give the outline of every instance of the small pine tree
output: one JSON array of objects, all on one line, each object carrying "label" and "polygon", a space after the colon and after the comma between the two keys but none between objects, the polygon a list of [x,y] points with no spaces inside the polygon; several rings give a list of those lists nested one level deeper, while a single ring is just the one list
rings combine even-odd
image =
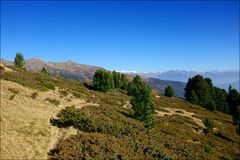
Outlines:
[{"label": "small pine tree", "polygon": [[15,59],[14,62],[15,66],[19,68],[25,69],[25,62],[24,57],[22,53],[16,53]]},{"label": "small pine tree", "polygon": [[189,101],[194,104],[197,104],[198,103],[198,99],[196,94],[194,90],[191,90],[189,97]]},{"label": "small pine tree", "polygon": [[151,88],[145,84],[145,82],[139,77],[141,76],[136,76],[130,86],[131,90],[130,88],[131,96],[132,96],[131,103],[133,111],[133,117],[134,117],[139,120],[144,122],[145,127],[148,129],[150,129],[154,127],[154,106],[151,99]]},{"label": "small pine tree", "polygon": [[166,96],[171,97],[174,95],[174,91],[172,87],[169,85],[165,88],[165,94]]}]

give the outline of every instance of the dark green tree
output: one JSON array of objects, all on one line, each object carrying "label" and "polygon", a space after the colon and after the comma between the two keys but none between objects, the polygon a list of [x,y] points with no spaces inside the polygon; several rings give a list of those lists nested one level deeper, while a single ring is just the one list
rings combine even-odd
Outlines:
[{"label": "dark green tree", "polygon": [[196,94],[194,90],[191,90],[189,97],[189,101],[194,104],[197,104],[198,103],[198,99]]},{"label": "dark green tree", "polygon": [[111,73],[105,70],[97,70],[94,75],[94,78],[92,84],[95,89],[101,91],[106,92],[111,89],[112,89],[114,84],[113,83],[113,79]]},{"label": "dark green tree", "polygon": [[113,71],[112,74],[113,79],[114,83],[114,88],[121,88],[122,84],[121,78],[121,74],[119,72]]},{"label": "dark green tree", "polygon": [[129,82],[127,86],[127,95],[132,96],[133,86],[133,82]]},{"label": "dark green tree", "polygon": [[122,84],[121,88],[122,90],[126,90],[128,85],[128,81],[126,75],[121,74],[121,78]]},{"label": "dark green tree", "polygon": [[227,97],[227,101],[229,108],[230,114],[233,115],[237,112],[236,111],[239,101],[238,103],[239,94],[237,90],[235,89],[231,89],[228,94]]},{"label": "dark green tree", "polygon": [[216,109],[216,104],[214,100],[212,99],[211,98],[208,102],[207,106],[210,111],[215,111]]},{"label": "dark green tree", "polygon": [[16,67],[24,69],[25,67],[25,62],[24,57],[22,53],[16,53],[16,54],[15,58],[14,63]]},{"label": "dark green tree", "polygon": [[240,121],[240,105],[236,107],[236,110],[234,114],[233,115],[233,120],[234,124],[239,125]]},{"label": "dark green tree", "polygon": [[206,83],[207,81],[208,88],[208,92],[212,100],[213,99],[215,98],[215,90],[211,79],[209,78],[205,78]]},{"label": "dark green tree", "polygon": [[154,127],[154,106],[152,102],[151,95],[151,88],[145,84],[145,82],[139,77],[141,76],[135,76],[133,80],[131,86],[131,94],[130,94],[132,97],[131,102],[133,113],[133,117],[139,120],[144,122],[145,127],[148,129],[150,129]]},{"label": "dark green tree", "polygon": [[211,100],[211,94],[209,92],[209,87],[208,80],[206,81],[201,75],[197,75],[194,77],[189,79],[186,86],[185,91],[185,96],[188,101],[190,101],[191,90],[192,91],[193,89],[197,97],[198,101],[198,105],[208,108],[209,101]]},{"label": "dark green tree", "polygon": [[174,95],[174,91],[172,87],[169,85],[165,88],[165,94],[166,96],[171,97]]},{"label": "dark green tree", "polygon": [[214,99],[216,104],[216,108],[217,110],[225,113],[228,111],[225,111],[229,109],[227,109],[228,107],[226,100],[227,94],[227,92],[223,89],[219,89],[221,88],[214,87],[215,91],[215,97]]}]

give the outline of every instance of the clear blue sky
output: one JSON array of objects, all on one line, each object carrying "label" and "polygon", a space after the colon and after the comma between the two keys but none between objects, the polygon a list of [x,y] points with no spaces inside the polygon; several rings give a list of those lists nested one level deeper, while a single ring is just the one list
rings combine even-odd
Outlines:
[{"label": "clear blue sky", "polygon": [[163,71],[172,69],[204,71],[213,70],[228,70],[239,69],[239,1],[219,1],[178,2],[174,1],[168,2],[127,2],[106,2],[78,2],[74,1],[68,2],[16,2],[1,2],[1,57],[9,60],[13,60],[16,52],[22,52],[26,59],[33,58],[40,58],[49,61],[62,61],[71,60],[80,63],[101,66],[111,70]]}]

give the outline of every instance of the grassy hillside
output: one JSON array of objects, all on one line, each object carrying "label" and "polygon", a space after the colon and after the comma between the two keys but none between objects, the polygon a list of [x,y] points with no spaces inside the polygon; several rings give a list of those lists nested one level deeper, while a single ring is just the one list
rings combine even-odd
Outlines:
[{"label": "grassy hillside", "polygon": [[[240,140],[235,131],[231,116],[218,112],[211,112],[176,97],[169,98],[162,95],[153,95],[153,100],[156,108],[156,127],[149,133],[147,132],[142,123],[132,118],[131,113],[130,97],[123,91],[119,90],[112,90],[106,93],[99,92],[90,90],[79,82],[74,80],[67,80],[60,77],[44,77],[38,74],[19,70],[13,67],[5,68],[1,67],[1,157],[3,159],[23,158],[76,159],[192,159],[233,159],[239,157]],[[205,134],[203,120],[206,118],[211,118],[215,126],[212,133]]]}]

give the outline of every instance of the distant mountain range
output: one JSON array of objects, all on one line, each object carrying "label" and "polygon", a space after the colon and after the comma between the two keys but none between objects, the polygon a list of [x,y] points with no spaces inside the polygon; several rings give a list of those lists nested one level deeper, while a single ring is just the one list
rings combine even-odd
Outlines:
[{"label": "distant mountain range", "polygon": [[[194,76],[198,74],[211,78],[215,86],[222,88],[227,90],[229,85],[230,84],[239,91],[239,71],[222,71],[202,72],[174,70],[172,70],[165,72],[149,72],[139,73],[135,71],[127,72],[129,71],[120,71],[123,73],[132,76],[138,74],[144,77],[144,81],[152,88],[159,91],[160,93],[164,93],[164,90],[167,85],[171,85],[175,91],[175,96],[183,98],[184,96],[184,89],[189,78]],[[38,72],[44,67],[53,75],[59,75],[65,78],[78,79],[82,81],[87,80],[92,80],[94,74],[96,70],[105,68],[95,66],[80,64],[72,61],[58,62],[47,62],[37,58],[33,58],[26,61],[26,68],[31,71]],[[13,65],[13,62],[1,58],[1,63],[8,65]]]},{"label": "distant mountain range", "polygon": [[149,77],[156,78],[163,80],[171,80],[185,82],[185,84],[188,80],[190,78],[198,74],[200,74],[204,76],[212,79],[214,85],[221,88],[226,89],[228,89],[228,86],[231,84],[234,89],[235,87],[238,91],[239,89],[239,82],[240,84],[239,77],[239,70],[227,71],[217,71],[199,72],[191,71],[173,70],[169,70],[171,71],[161,72],[152,72],[138,73],[145,77]]},{"label": "distant mountain range", "polygon": [[[60,62],[47,62],[40,59],[33,58],[33,59],[26,60],[26,69],[35,72],[39,72],[44,66],[51,74],[55,75],[59,75],[65,78],[76,79],[83,81],[87,79],[92,80],[94,74],[97,69],[102,69],[104,68],[94,66],[79,64],[72,61]],[[179,97],[184,98],[184,89],[187,83],[168,80],[161,80],[157,78],[155,78],[143,77],[144,81],[153,89],[156,90],[161,93],[164,93],[164,90],[167,85],[171,85],[174,88],[175,92],[175,96]],[[1,59],[1,63],[5,64],[6,65],[13,65],[13,63],[14,62],[3,59]],[[127,74],[131,76],[133,75]]]}]

